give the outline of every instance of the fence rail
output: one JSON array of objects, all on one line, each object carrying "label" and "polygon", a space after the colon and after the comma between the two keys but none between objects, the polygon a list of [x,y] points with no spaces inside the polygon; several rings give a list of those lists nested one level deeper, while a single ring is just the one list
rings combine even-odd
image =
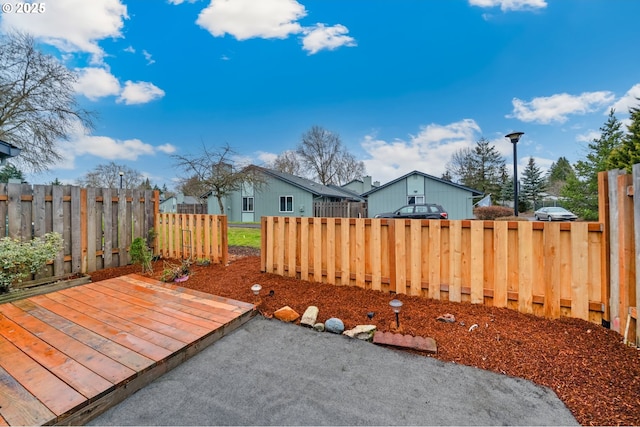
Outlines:
[{"label": "fence rail", "polygon": [[603,226],[599,223],[567,223],[413,220],[265,217],[262,221],[262,269],[267,272],[337,285],[354,285],[359,287],[396,293],[511,308],[524,312],[555,318],[564,315],[601,323],[607,299],[604,283],[606,267],[603,251]]},{"label": "fence rail", "polygon": [[228,250],[227,219],[225,215],[189,214],[159,213],[156,221],[157,241],[156,252],[164,257],[181,259],[188,258],[198,259],[206,258],[215,263],[221,263],[225,266],[228,262]]},{"label": "fence rail", "polygon": [[1,184],[0,185],[0,237],[9,237],[26,241],[50,232],[59,232],[64,238],[64,249],[52,263],[34,277],[36,279],[79,273],[89,273],[99,269],[129,264],[128,249],[134,237],[145,237],[154,224],[154,214],[158,208],[158,192],[149,190],[125,190],[90,188],[82,188],[75,186],[33,185],[26,184]]}]

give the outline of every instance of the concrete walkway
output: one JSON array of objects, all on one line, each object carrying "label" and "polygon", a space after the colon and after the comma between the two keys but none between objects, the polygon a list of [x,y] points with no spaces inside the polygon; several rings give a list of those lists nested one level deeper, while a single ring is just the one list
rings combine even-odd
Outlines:
[{"label": "concrete walkway", "polygon": [[259,316],[92,421],[91,425],[470,425],[578,425],[570,412],[551,390],[524,380],[380,347],[369,343],[263,318]]}]

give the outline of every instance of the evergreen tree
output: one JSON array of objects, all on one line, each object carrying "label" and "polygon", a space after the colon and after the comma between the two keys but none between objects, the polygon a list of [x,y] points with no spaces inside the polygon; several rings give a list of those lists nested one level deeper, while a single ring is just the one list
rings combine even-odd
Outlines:
[{"label": "evergreen tree", "polygon": [[0,169],[0,183],[8,183],[10,179],[17,179],[21,182],[25,181],[24,180],[24,176],[22,172],[17,167],[10,163],[8,163]]},{"label": "evergreen tree", "polygon": [[502,186],[502,173],[505,160],[493,145],[487,140],[482,137],[476,144],[474,148],[466,148],[455,152],[447,166],[447,172],[456,179],[460,183],[468,187],[479,190],[486,194],[499,194]]},{"label": "evergreen tree", "polygon": [[632,166],[637,163],[640,163],[640,108],[636,107],[631,107],[629,111],[631,123],[628,127],[628,133],[622,138],[622,142],[619,146],[612,150],[608,163],[608,169],[625,169],[628,173],[632,173]]},{"label": "evergreen tree", "polygon": [[606,123],[600,128],[601,136],[593,140],[588,146],[588,152],[585,159],[577,161],[574,165],[575,176],[570,176],[561,191],[561,195],[565,198],[564,202],[565,207],[587,220],[598,220],[598,172],[608,170],[611,152],[622,144],[623,131],[619,130],[623,124],[615,117],[614,110],[611,110]]},{"label": "evergreen tree", "polygon": [[51,183],[51,185],[56,185],[58,186],[63,185],[61,181],[56,177]]},{"label": "evergreen tree", "polygon": [[546,178],[547,182],[547,192],[555,196],[559,196],[562,189],[570,177],[575,177],[575,173],[569,161],[564,157],[560,157],[557,161],[552,164],[549,170]]},{"label": "evergreen tree", "polygon": [[532,207],[535,211],[537,204],[542,198],[541,193],[546,190],[546,183],[541,169],[537,166],[533,157],[530,157],[522,175],[522,192],[523,198],[527,205],[527,210]]}]

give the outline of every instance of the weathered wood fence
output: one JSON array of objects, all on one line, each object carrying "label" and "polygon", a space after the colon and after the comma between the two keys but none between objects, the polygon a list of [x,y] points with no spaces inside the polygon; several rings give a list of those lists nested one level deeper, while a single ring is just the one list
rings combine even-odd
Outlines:
[{"label": "weathered wood fence", "polygon": [[640,224],[640,204],[640,197],[635,196],[636,191],[640,194],[640,163],[633,166],[632,175],[620,170],[615,170],[599,173],[600,220],[605,223],[608,237],[608,254],[610,266],[610,278],[607,284],[607,291],[610,297],[609,314],[612,329],[625,335],[628,341],[640,348],[640,326],[637,320],[637,309],[640,305],[640,280],[636,277],[640,269]]},{"label": "weathered wood fence", "polygon": [[225,266],[228,262],[228,252],[227,219],[226,215],[188,214],[158,213],[156,225],[157,237],[156,253],[168,258],[182,259],[186,258],[199,259],[206,258],[215,263],[221,263]]},{"label": "weathered wood fence", "polygon": [[0,183],[0,237],[9,237],[26,241],[50,232],[58,232],[64,237],[64,251],[41,273],[34,278],[55,277],[78,273],[88,273],[104,268],[125,265],[129,263],[128,249],[134,237],[146,237],[149,231],[154,225],[154,216],[158,209],[159,192],[148,190],[127,190],[88,188],[82,188],[75,186],[33,185],[27,184],[8,184]]},{"label": "weathered wood fence", "polygon": [[361,202],[314,202],[314,217],[328,217],[351,218],[367,218],[367,203]]},{"label": "weathered wood fence", "polygon": [[359,287],[396,293],[511,308],[552,318],[563,315],[580,318],[598,323],[602,321],[606,303],[606,266],[603,225],[599,223],[553,223],[531,222],[364,219],[263,217],[262,222],[262,269],[267,272],[337,285],[354,285]]}]

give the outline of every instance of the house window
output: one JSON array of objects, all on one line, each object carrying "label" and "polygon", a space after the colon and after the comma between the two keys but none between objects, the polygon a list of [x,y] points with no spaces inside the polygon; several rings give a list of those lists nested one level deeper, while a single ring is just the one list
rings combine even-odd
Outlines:
[{"label": "house window", "polygon": [[254,212],[254,197],[243,197],[242,200],[242,212]]},{"label": "house window", "polygon": [[412,196],[408,196],[407,203],[407,204],[411,205],[418,204],[424,204],[425,202],[425,200],[424,195],[416,195]]},{"label": "house window", "polygon": [[293,196],[280,196],[280,207],[279,211],[282,212],[293,212]]}]

